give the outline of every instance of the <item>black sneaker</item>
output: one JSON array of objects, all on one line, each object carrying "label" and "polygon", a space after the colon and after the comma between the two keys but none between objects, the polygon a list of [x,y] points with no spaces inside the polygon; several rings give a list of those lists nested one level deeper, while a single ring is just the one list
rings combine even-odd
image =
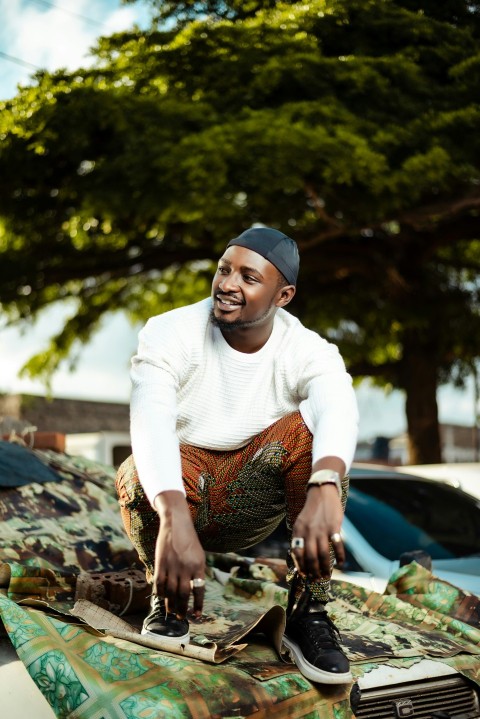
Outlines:
[{"label": "black sneaker", "polygon": [[174,646],[178,646],[188,643],[190,638],[188,619],[178,619],[175,613],[166,613],[165,600],[157,595],[152,595],[150,605],[150,611],[143,623],[142,634],[160,638],[167,644]]},{"label": "black sneaker", "polygon": [[288,649],[293,660],[302,674],[311,681],[327,684],[342,684],[352,681],[349,662],[339,643],[340,635],[336,627],[328,615],[324,604],[312,599],[310,595],[310,591],[307,587],[295,605],[293,599],[294,595],[292,591],[288,609],[286,626],[283,642]]}]

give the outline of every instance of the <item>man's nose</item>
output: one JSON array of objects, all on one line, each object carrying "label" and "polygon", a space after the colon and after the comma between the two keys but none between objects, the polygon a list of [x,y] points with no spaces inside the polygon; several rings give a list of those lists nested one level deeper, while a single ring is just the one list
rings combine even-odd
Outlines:
[{"label": "man's nose", "polygon": [[219,287],[222,291],[227,292],[238,290],[238,278],[236,273],[232,273],[223,276],[219,284]]}]

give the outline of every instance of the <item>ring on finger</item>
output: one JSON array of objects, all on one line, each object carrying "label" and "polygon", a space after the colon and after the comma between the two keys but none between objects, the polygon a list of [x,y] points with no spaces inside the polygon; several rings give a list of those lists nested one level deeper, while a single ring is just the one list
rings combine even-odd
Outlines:
[{"label": "ring on finger", "polygon": [[341,533],[335,532],[330,535],[330,541],[333,543],[338,543],[342,542],[342,538],[340,534]]},{"label": "ring on finger", "polygon": [[205,579],[201,578],[195,578],[190,581],[190,584],[192,589],[196,589],[205,587],[206,581],[205,583]]},{"label": "ring on finger", "polygon": [[305,541],[303,537],[293,537],[291,543],[291,548],[294,549],[304,549],[305,545]]}]

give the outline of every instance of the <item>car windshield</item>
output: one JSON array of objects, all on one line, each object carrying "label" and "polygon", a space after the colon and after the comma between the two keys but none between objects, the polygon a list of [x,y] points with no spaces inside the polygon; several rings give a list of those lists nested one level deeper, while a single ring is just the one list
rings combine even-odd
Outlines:
[{"label": "car windshield", "polygon": [[420,480],[388,478],[352,478],[346,511],[346,515],[373,548],[388,559],[397,560],[402,553],[420,549],[426,551],[435,560],[469,556],[480,553],[480,507],[477,500],[469,497],[448,486]]}]

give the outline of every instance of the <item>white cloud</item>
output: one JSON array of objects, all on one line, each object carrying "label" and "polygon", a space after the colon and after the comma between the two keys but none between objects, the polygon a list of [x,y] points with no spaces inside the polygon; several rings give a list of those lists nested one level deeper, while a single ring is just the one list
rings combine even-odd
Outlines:
[{"label": "white cloud", "polygon": [[[43,12],[39,6],[30,5],[22,9],[21,21],[17,25],[12,50],[14,55],[24,58],[38,66],[51,70],[64,66],[71,70],[81,66],[85,62],[87,51],[94,40],[100,29],[87,24],[76,16],[69,15],[56,8],[51,8]],[[89,3],[80,0],[77,6],[80,11]]]},{"label": "white cloud", "polygon": [[[142,26],[148,25],[150,15],[146,6],[141,3],[122,7],[119,0],[52,0],[51,7],[29,0],[0,0],[0,13],[2,24],[0,31],[0,48],[7,55],[34,66],[51,71],[62,68],[72,71],[80,67],[89,66],[94,61],[89,52],[99,36],[130,28],[136,23]],[[14,97],[18,83],[27,84],[34,70],[0,56],[0,98]]]},{"label": "white cloud", "polygon": [[[130,390],[130,380],[129,376],[130,360],[137,347],[138,327],[134,328],[120,311],[105,317],[101,328],[87,345],[82,348],[78,364],[73,372],[69,370],[67,362],[54,375],[52,385],[52,394],[57,397],[84,398],[111,401],[128,401]],[[0,393],[24,393],[45,394],[45,387],[40,381],[17,377],[19,370],[32,355],[47,348],[50,337],[60,330],[66,318],[71,312],[71,307],[57,305],[46,309],[32,327],[24,327],[24,332],[18,327],[3,328],[0,332],[0,350],[1,364]]]}]

